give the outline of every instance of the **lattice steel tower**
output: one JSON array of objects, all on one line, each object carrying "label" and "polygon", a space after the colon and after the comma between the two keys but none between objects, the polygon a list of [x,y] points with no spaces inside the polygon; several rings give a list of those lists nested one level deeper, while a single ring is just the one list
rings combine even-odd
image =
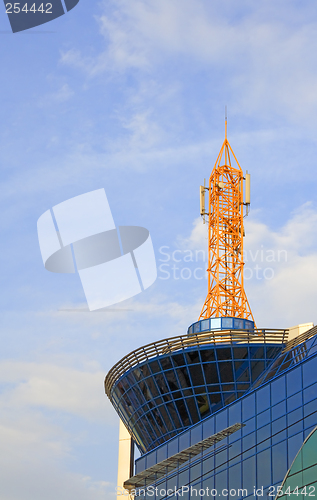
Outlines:
[{"label": "lattice steel tower", "polygon": [[[200,190],[201,196],[201,215],[207,216],[208,224],[208,292],[199,320],[214,317],[229,317],[254,320],[245,292],[243,272],[244,264],[243,258],[244,214],[248,214],[250,202],[250,176],[247,172],[245,177],[227,138],[227,118],[225,124],[225,138],[209,180],[209,187],[201,186]],[[204,200],[205,190],[209,190],[209,209],[206,213]],[[246,183],[246,195],[244,201],[243,190],[244,179]]]}]

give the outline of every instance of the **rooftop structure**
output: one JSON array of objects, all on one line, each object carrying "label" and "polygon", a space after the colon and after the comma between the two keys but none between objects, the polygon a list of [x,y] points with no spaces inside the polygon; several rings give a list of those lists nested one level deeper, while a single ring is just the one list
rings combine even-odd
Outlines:
[{"label": "rooftop structure", "polygon": [[[105,391],[120,418],[121,425],[119,451],[118,500],[125,498],[164,500],[168,498],[185,499],[219,496],[228,500],[233,496],[237,500],[274,496],[280,493],[289,498],[288,492],[278,490],[279,484],[291,485],[296,494],[294,479],[298,478],[300,488],[308,487],[312,497],[317,487],[317,451],[313,451],[317,437],[317,328],[308,323],[287,329],[257,329],[244,291],[243,274],[243,217],[248,213],[250,201],[249,190],[250,178],[246,176],[247,188],[245,198],[243,194],[243,174],[227,139],[227,122],[225,139],[210,178],[209,188],[201,187],[201,213],[208,221],[209,240],[208,293],[199,320],[190,325],[185,335],[166,338],[138,348],[117,362],[109,372],[105,380]],[[209,210],[204,212],[204,194],[209,189]],[[134,463],[133,454],[135,444],[142,455]]]}]

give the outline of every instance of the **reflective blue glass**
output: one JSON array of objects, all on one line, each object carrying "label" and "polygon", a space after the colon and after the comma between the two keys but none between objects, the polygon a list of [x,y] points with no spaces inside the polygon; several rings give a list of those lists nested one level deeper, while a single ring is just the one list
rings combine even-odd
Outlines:
[{"label": "reflective blue glass", "polygon": [[304,416],[307,416],[317,411],[317,399],[314,400],[309,402],[304,405]]},{"label": "reflective blue glass", "polygon": [[298,434],[293,436],[288,439],[288,468],[289,468],[293,461],[296,455],[303,443],[303,435],[302,433],[298,433]]},{"label": "reflective blue glass", "polygon": [[270,420],[271,413],[270,409],[267,410],[261,413],[257,416],[256,421],[257,428],[261,427],[267,424]]},{"label": "reflective blue glass", "polygon": [[312,359],[307,362],[303,364],[303,379],[304,387],[306,387],[316,382],[317,380],[317,376],[316,363],[314,359]]},{"label": "reflective blue glass", "polygon": [[242,462],[243,478],[243,488],[247,489],[249,493],[252,492],[254,487],[256,483],[256,457],[254,456],[247,459]]},{"label": "reflective blue glass", "polygon": [[287,393],[288,397],[294,394],[302,389],[302,384],[301,367],[299,366],[290,372],[286,375],[287,389]]},{"label": "reflective blue glass", "polygon": [[205,331],[210,329],[210,320],[208,319],[206,320],[202,320],[201,323],[201,331]]},{"label": "reflective blue glass", "polygon": [[242,412],[243,420],[246,420],[253,416],[255,413],[255,397],[254,393],[249,396],[245,398],[244,399],[242,402]]},{"label": "reflective blue glass", "polygon": [[268,450],[262,451],[263,452],[257,454],[257,486],[260,487],[264,486],[264,487],[272,484],[271,471],[271,449],[266,449]]},{"label": "reflective blue glass", "polygon": [[304,404],[313,399],[317,398],[317,383],[315,383],[303,390],[304,400]]},{"label": "reflective blue glass", "polygon": [[286,416],[283,416],[278,419],[272,422],[272,433],[275,434],[286,428]]},{"label": "reflective blue glass", "polygon": [[238,489],[242,488],[242,470],[241,463],[239,463],[229,468],[229,486],[228,484],[229,489]]},{"label": "reflective blue glass", "polygon": [[215,488],[218,490],[216,491],[221,491],[227,487],[227,477],[228,473],[226,469],[225,471],[221,472],[216,475],[215,482]]},{"label": "reflective blue glass", "polygon": [[292,396],[287,399],[287,411],[290,412],[295,409],[303,405],[303,399],[302,392],[300,392]]},{"label": "reflective blue glass", "polygon": [[257,413],[259,413],[265,410],[270,407],[270,385],[268,385],[256,391],[256,401]]},{"label": "reflective blue glass", "polygon": [[282,481],[285,475],[285,471],[287,470],[287,446],[286,441],[282,441],[282,442],[272,447],[272,468],[273,472],[272,483],[273,484],[277,482]]},{"label": "reflective blue glass", "polygon": [[278,418],[286,413],[286,403],[287,402],[283,401],[272,407],[272,420],[274,420]]},{"label": "reflective blue glass", "polygon": [[281,377],[271,383],[271,397],[272,405],[274,405],[286,398],[285,387],[285,381],[284,377]]}]

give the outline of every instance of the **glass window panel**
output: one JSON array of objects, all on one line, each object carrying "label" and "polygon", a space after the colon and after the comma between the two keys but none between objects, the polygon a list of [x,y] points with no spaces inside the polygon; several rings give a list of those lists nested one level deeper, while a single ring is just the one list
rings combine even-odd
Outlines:
[{"label": "glass window panel", "polygon": [[233,374],[232,362],[219,362],[218,366],[222,383],[228,383],[234,381]]},{"label": "glass window panel", "polygon": [[304,428],[308,428],[317,425],[317,413],[315,413],[305,418],[304,419]]},{"label": "glass window panel", "polygon": [[201,323],[201,331],[205,331],[210,329],[210,320],[208,319],[204,320],[202,320]]},{"label": "glass window panel", "polygon": [[228,451],[229,451],[229,460],[233,459],[237,457],[239,460],[240,462],[241,458],[241,446],[242,440],[238,440],[232,443]]},{"label": "glass window panel", "polygon": [[270,409],[267,410],[261,413],[257,416],[257,428],[261,427],[265,425],[269,422],[270,422]]},{"label": "glass window panel", "polygon": [[[303,485],[307,485],[314,482],[316,480],[317,476],[317,465],[315,465],[311,467],[310,468],[303,471]],[[315,460],[316,462],[316,457]]]},{"label": "glass window panel", "polygon": [[211,329],[217,329],[221,328],[221,318],[211,318]]},{"label": "glass window panel", "polygon": [[294,394],[302,389],[301,367],[297,367],[289,372],[286,376],[287,388],[287,393],[288,397]]},{"label": "glass window panel", "polygon": [[308,386],[316,382],[317,380],[316,360],[315,359],[311,359],[303,364],[303,381],[304,387]]},{"label": "glass window panel", "polygon": [[[257,446],[257,452],[261,452],[261,451],[266,449],[270,447],[271,445],[271,438],[264,440],[260,442]],[[275,444],[281,440],[279,440],[273,443],[274,444]],[[263,427],[262,429],[264,429]]]},{"label": "glass window panel", "polygon": [[242,359],[248,358],[248,351],[247,347],[233,347],[233,355],[235,359],[239,359],[244,360]]},{"label": "glass window panel", "polygon": [[242,488],[242,484],[241,463],[239,463],[229,468],[229,490],[231,489],[235,489],[237,490]]},{"label": "glass window panel", "polygon": [[202,439],[202,426],[200,423],[200,425],[190,430],[190,438],[191,446],[201,441]]},{"label": "glass window panel", "polygon": [[291,411],[298,407],[303,405],[302,394],[302,392],[300,392],[292,396],[287,399],[287,409],[289,413]]},{"label": "glass window panel", "polygon": [[280,417],[286,413],[286,403],[287,402],[283,401],[282,402],[272,407],[272,420],[274,420]]},{"label": "glass window panel", "polygon": [[215,360],[215,353],[214,349],[201,349],[201,358],[203,362],[214,362]]},{"label": "glass window panel", "polygon": [[228,427],[228,412],[226,411],[222,411],[221,413],[216,415],[216,432],[219,432],[224,429]]},{"label": "glass window panel", "polygon": [[215,458],[216,457],[212,456],[205,459],[203,461],[203,474],[206,474],[214,470],[215,464]]},{"label": "glass window panel", "polygon": [[215,432],[215,419],[213,418],[211,418],[206,421],[203,422],[203,439],[204,439],[214,434]]},{"label": "glass window panel", "polygon": [[167,452],[167,446],[163,446],[157,450],[157,462],[161,462],[161,461],[166,459],[168,457]]},{"label": "glass window panel", "polygon": [[193,330],[195,334],[196,333],[200,332],[200,322],[196,322],[193,326]]},{"label": "glass window panel", "polygon": [[256,392],[256,400],[257,412],[259,413],[270,407],[270,385],[266,385],[266,386],[260,389]]},{"label": "glass window panel", "polygon": [[264,361],[256,361],[258,362],[251,361],[251,375],[252,383],[256,381],[260,375],[264,372],[265,366]]},{"label": "glass window panel", "polygon": [[286,427],[286,416],[283,416],[278,419],[272,422],[272,434],[275,434],[285,429]]},{"label": "glass window panel", "polygon": [[272,460],[273,480],[273,484],[283,480],[285,476],[288,469],[287,464],[287,450],[286,441],[284,441],[272,447]]},{"label": "glass window panel", "polygon": [[245,458],[248,456],[249,456],[255,452],[254,445],[255,447],[255,433],[251,433],[243,438],[242,441],[243,454],[243,458]]},{"label": "glass window panel", "polygon": [[203,368],[207,384],[219,384],[219,379],[218,374],[217,367],[216,363],[210,363],[206,364],[207,363],[203,364]]},{"label": "glass window panel", "polygon": [[218,361],[227,361],[232,359],[231,353],[231,349],[229,348],[220,347],[216,347],[216,353]]},{"label": "glass window panel", "polygon": [[254,415],[255,413],[255,396],[256,395],[252,394],[251,395],[245,398],[242,402],[242,411],[243,421],[248,419]]},{"label": "glass window panel", "polygon": [[257,442],[259,443],[269,438],[271,434],[271,426],[272,425],[268,424],[257,431]]},{"label": "glass window panel", "polygon": [[183,366],[185,363],[184,357],[182,353],[181,354],[173,355],[172,358],[173,362],[175,366]]},{"label": "glass window panel", "polygon": [[188,372],[186,367],[181,367],[183,368],[177,368],[176,373],[177,371],[177,375],[179,382],[180,386],[184,389],[188,388],[192,386],[191,381],[190,381]]},{"label": "glass window panel", "polygon": [[254,417],[249,420],[243,423],[245,424],[245,425],[242,430],[243,430],[243,435],[247,435],[249,433],[254,431],[255,429],[255,417]]},{"label": "glass window panel", "polygon": [[266,350],[266,357],[270,359],[272,359],[274,358],[281,352],[282,348],[283,347],[279,347],[275,346],[269,347],[267,345]]},{"label": "glass window panel", "polygon": [[171,489],[171,490],[175,491],[177,484],[177,476],[176,476],[169,478],[167,481],[167,489]]},{"label": "glass window panel", "polygon": [[317,399],[317,383],[315,383],[303,391],[304,395],[304,403],[305,403],[313,399]]},{"label": "glass window panel", "polygon": [[147,457],[147,468],[152,466],[156,464],[156,451],[153,452],[148,454]]},{"label": "glass window panel", "polygon": [[237,329],[244,329],[244,320],[240,319],[234,319],[234,328]]},{"label": "glass window panel", "polygon": [[233,328],[233,318],[227,318],[223,317],[222,320],[222,328],[229,328],[229,329]]},{"label": "glass window panel", "polygon": [[135,464],[136,469],[135,469],[137,474],[138,473],[144,470],[145,470],[146,466],[146,457],[142,458],[141,458],[136,461],[136,466]]},{"label": "glass window panel", "polygon": [[287,436],[286,429],[278,433],[272,435],[272,445],[276,444],[281,441],[285,439],[286,439]]},{"label": "glass window panel", "polygon": [[177,453],[178,453],[178,441],[176,438],[168,443],[168,455],[169,457]]},{"label": "glass window panel", "polygon": [[226,448],[225,450],[218,452],[215,456],[215,467],[218,467],[227,462],[228,458],[228,451]]},{"label": "glass window panel", "polygon": [[[306,468],[316,464],[317,452],[316,454],[317,444],[317,432],[315,431],[306,442],[302,449],[303,463],[303,467]],[[315,478],[316,479],[317,475]]]},{"label": "glass window panel", "polygon": [[202,464],[200,463],[197,464],[190,467],[190,482],[194,481],[199,478],[201,477],[202,473]]},{"label": "glass window panel", "polygon": [[303,429],[303,420],[301,420],[290,426],[289,425],[287,429],[288,433],[288,436],[290,436],[294,434],[296,434],[302,431]]},{"label": "glass window panel", "polygon": [[302,417],[302,408],[298,408],[298,409],[293,411],[287,415],[287,420],[288,426],[289,426],[300,420]]},{"label": "glass window panel", "polygon": [[189,469],[188,469],[179,473],[178,480],[178,487],[180,487],[189,483]]},{"label": "glass window panel", "polygon": [[202,482],[202,486],[206,491],[208,487],[210,492],[212,490],[213,490],[215,486],[215,476],[212,476],[206,479]]},{"label": "glass window panel", "polygon": [[243,488],[248,490],[249,493],[252,492],[254,487],[256,483],[256,471],[255,456],[253,456],[243,461],[242,465],[243,469]]},{"label": "glass window panel", "polygon": [[271,450],[267,449],[257,455],[257,488],[264,487],[268,486],[272,484],[271,471]]},{"label": "glass window panel", "polygon": [[177,378],[176,380],[176,375],[174,371],[175,370],[167,370],[164,372],[170,391],[174,391],[179,390],[179,384]]},{"label": "glass window panel", "polygon": [[187,351],[186,353],[186,357],[187,361],[189,364],[200,363],[200,359],[199,352],[200,351],[194,350],[191,351]]},{"label": "glass window panel", "polygon": [[271,397],[272,405],[274,405],[285,399],[286,396],[285,391],[285,378],[283,375],[281,378],[271,383]]},{"label": "glass window panel", "polygon": [[199,415],[198,417],[197,409],[195,401],[196,400],[192,397],[188,397],[190,398],[186,398],[186,402],[191,419],[193,424],[198,422],[200,419]]},{"label": "glass window panel", "polygon": [[304,439],[306,439],[315,428],[316,427],[315,425],[309,428],[305,429],[304,434]]},{"label": "glass window panel", "polygon": [[185,433],[180,435],[179,438],[179,450],[181,451],[189,447],[190,445],[190,433],[188,432]]},{"label": "glass window panel", "polygon": [[203,376],[201,366],[200,364],[197,364],[189,366],[190,373],[193,385],[196,386],[205,385],[204,377]]},{"label": "glass window panel", "polygon": [[161,365],[160,365],[159,361],[151,361],[149,364],[149,365],[151,369],[152,373],[158,373],[162,371]]},{"label": "glass window panel", "polygon": [[248,362],[245,362],[240,368],[237,372],[236,370],[236,381],[239,382],[248,382],[249,385],[250,383],[250,379],[249,366]]},{"label": "glass window panel", "polygon": [[310,403],[304,404],[304,416],[306,416],[317,411],[317,399],[314,400],[309,402]]},{"label": "glass window panel", "polygon": [[160,360],[162,367],[164,371],[173,367],[170,357],[163,357],[165,358],[160,358]]},{"label": "glass window panel", "polygon": [[257,347],[255,351],[251,354],[252,359],[264,359],[265,357],[264,352],[264,348],[262,347]]},{"label": "glass window panel", "polygon": [[242,419],[241,410],[241,400],[230,407],[229,408],[229,425],[232,425],[236,423],[241,423]]},{"label": "glass window panel", "polygon": [[[221,491],[226,488],[227,488],[227,470],[226,470],[222,472],[221,472],[216,475],[215,482],[215,489],[217,489],[217,491]],[[223,496],[222,498],[224,498]]]},{"label": "glass window panel", "polygon": [[293,436],[288,439],[288,467],[289,469],[294,459],[301,447],[303,443],[303,437],[302,432],[298,434]]}]

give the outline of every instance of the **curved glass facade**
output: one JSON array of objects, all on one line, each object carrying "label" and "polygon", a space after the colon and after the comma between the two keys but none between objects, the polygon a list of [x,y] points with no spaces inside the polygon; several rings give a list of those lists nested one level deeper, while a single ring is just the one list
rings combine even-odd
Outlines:
[{"label": "curved glass facade", "polygon": [[316,497],[317,493],[317,427],[312,432],[306,439],[303,445],[297,455],[294,461],[281,486],[281,489],[278,498],[285,500],[291,495],[309,496]]},{"label": "curved glass facade", "polygon": [[116,410],[131,432],[140,450],[146,452],[161,444],[225,406],[244,395],[284,349],[284,344],[240,344],[214,345],[187,348],[153,358],[127,371],[113,386],[110,399]]},{"label": "curved glass facade", "polygon": [[[165,477],[159,479],[153,484],[157,490],[149,490],[150,483],[144,485],[135,498],[160,500],[181,498],[187,500],[194,498],[219,497],[228,500],[235,498],[236,500],[275,497],[281,486],[284,493],[290,485],[292,494],[287,493],[281,499],[309,496],[316,497],[317,490],[309,489],[317,478],[316,458],[317,454],[317,433],[310,434],[317,426],[317,354],[315,350],[305,359],[296,358],[296,363],[243,396],[169,441],[144,455],[136,461],[136,474],[172,456],[210,436],[238,422],[243,425],[242,429],[234,433],[219,443],[206,450],[198,457],[179,467],[177,471],[172,473],[167,472]],[[307,494],[300,492],[305,485]],[[303,448],[302,442],[310,435]],[[291,352],[296,357],[296,349]],[[300,490],[297,496],[296,487]],[[285,477],[290,468],[289,475]]]},{"label": "curved glass facade", "polygon": [[189,327],[187,331],[189,335],[196,333],[207,331],[226,330],[241,330],[254,331],[254,323],[253,321],[240,318],[230,317],[212,317],[214,318],[204,319],[194,323]]}]

